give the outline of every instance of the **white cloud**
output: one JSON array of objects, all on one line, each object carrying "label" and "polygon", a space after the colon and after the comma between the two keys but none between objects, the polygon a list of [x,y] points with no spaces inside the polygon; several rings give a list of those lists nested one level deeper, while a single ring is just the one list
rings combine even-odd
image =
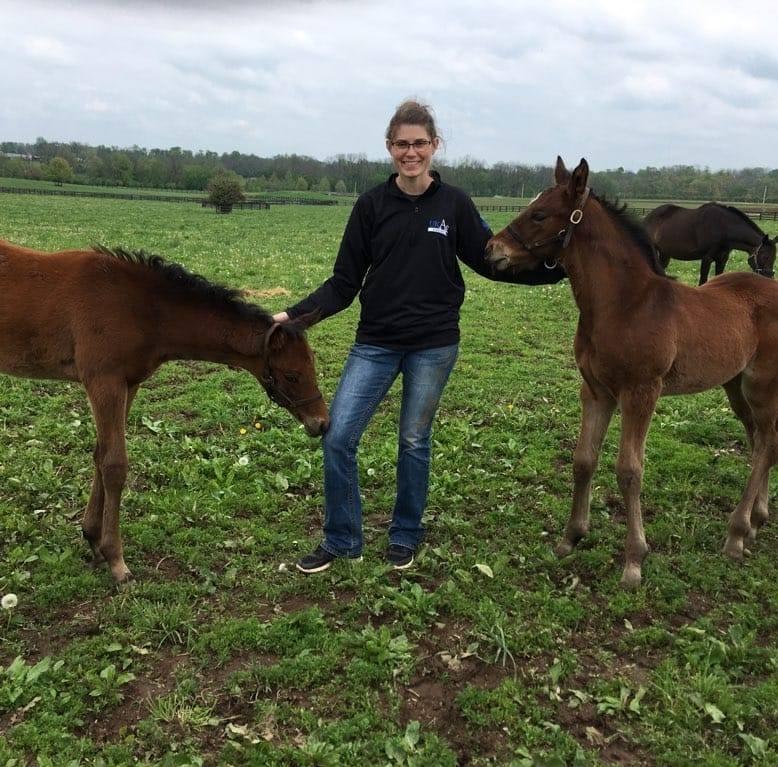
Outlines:
[{"label": "white cloud", "polygon": [[84,105],[84,109],[88,112],[97,113],[105,113],[111,111],[110,105],[106,102],[98,98],[87,101]]},{"label": "white cloud", "polygon": [[59,40],[53,37],[43,36],[29,36],[24,38],[23,43],[23,48],[25,52],[30,58],[43,62],[49,63],[70,64],[73,60],[73,56],[66,46]]},{"label": "white cloud", "polygon": [[396,103],[413,94],[433,104],[447,143],[445,157],[549,164],[559,152],[576,157],[586,155],[594,167],[695,164],[713,167],[778,166],[778,123],[772,90],[778,77],[778,58],[765,43],[765,21],[774,16],[770,5],[756,0],[735,5],[719,0],[702,3],[592,0],[584,7],[572,0],[551,0],[543,4],[511,0],[496,0],[480,7],[464,0],[429,0],[410,9],[385,0],[246,3],[237,0],[217,8],[206,2],[129,3],[74,0],[67,6],[41,0],[8,0],[0,35],[0,88],[3,93],[2,140],[30,140],[37,136],[115,145],[170,146],[227,151],[234,149],[265,155],[294,152],[323,158],[343,152],[383,156],[383,130]]}]

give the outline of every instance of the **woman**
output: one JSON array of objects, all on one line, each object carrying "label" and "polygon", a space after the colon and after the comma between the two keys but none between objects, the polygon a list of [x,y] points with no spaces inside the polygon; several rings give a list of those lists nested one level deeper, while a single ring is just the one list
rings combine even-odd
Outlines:
[{"label": "woman", "polygon": [[363,546],[361,505],[356,454],[361,435],[397,376],[402,374],[402,401],[400,414],[397,486],[386,559],[395,570],[409,567],[423,535],[422,516],[427,500],[432,422],[444,388],[457,357],[459,337],[458,319],[465,289],[457,258],[486,278],[529,284],[555,283],[565,276],[560,268],[515,276],[493,274],[484,259],[484,248],[492,233],[465,192],[444,183],[430,166],[440,141],[430,108],[408,100],[398,107],[386,130],[386,143],[395,171],[386,182],[359,196],[349,219],[331,277],[307,298],[273,318],[280,322],[316,310],[325,318],[347,307],[359,293],[362,311],[356,336],[330,409],[331,425],[323,440],[325,497],[324,539],[319,546],[296,564],[303,573],[323,572],[337,557],[360,558]]}]

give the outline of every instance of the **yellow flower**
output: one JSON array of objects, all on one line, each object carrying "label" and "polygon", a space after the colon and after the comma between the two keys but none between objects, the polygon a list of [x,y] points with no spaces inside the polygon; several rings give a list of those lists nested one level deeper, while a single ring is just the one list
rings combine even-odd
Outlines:
[{"label": "yellow flower", "polygon": [[248,431],[244,428],[240,428],[239,433],[242,435],[246,434],[247,432]]},{"label": "yellow flower", "polygon": [[256,429],[260,429],[262,428],[262,424],[260,422],[256,422],[254,425]]}]

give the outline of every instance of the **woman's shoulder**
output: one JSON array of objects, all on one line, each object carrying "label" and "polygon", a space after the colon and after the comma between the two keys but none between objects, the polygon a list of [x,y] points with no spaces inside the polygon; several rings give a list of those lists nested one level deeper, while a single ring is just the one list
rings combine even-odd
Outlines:
[{"label": "woman's shoulder", "polygon": [[450,183],[441,178],[439,174],[434,172],[433,177],[437,183],[439,189],[444,191],[445,194],[458,198],[466,199],[470,199],[469,195],[461,188]]}]

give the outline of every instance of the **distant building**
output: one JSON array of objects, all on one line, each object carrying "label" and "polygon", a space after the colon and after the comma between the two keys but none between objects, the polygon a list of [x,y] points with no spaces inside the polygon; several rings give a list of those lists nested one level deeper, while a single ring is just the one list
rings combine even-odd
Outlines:
[{"label": "distant building", "polygon": [[28,154],[5,152],[0,152],[0,156],[12,159],[19,159],[27,161],[39,161],[40,157],[32,154]]}]

